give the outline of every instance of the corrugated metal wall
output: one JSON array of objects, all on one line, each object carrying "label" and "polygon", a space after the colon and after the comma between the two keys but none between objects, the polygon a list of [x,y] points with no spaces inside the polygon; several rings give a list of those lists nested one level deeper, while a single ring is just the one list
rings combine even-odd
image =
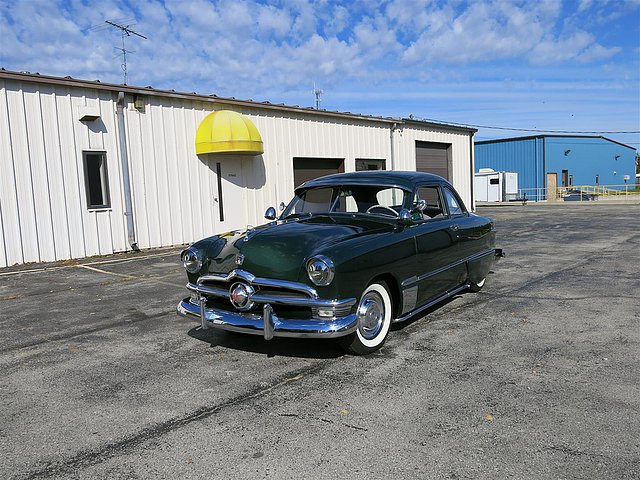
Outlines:
[{"label": "corrugated metal wall", "polygon": [[560,183],[563,169],[567,170],[569,175],[573,176],[573,185],[594,185],[596,175],[598,176],[600,185],[624,185],[624,176],[628,175],[630,184],[634,183],[635,169],[635,150],[602,138],[586,137],[551,137],[545,137],[546,153],[546,172],[557,172]]},{"label": "corrugated metal wall", "polygon": [[545,136],[517,139],[486,143],[475,143],[476,171],[480,168],[491,168],[497,171],[501,170],[518,172],[518,188],[527,192],[528,198],[534,198],[534,189],[539,189],[540,198],[545,199],[546,195],[543,190],[546,186],[546,172],[557,173],[558,186],[562,178],[562,170],[567,170],[573,181],[573,185],[594,185],[597,174],[600,185],[624,185],[624,175],[628,175],[631,184],[635,171],[635,149],[599,137],[550,135]]},{"label": "corrugated metal wall", "polygon": [[475,143],[475,164],[476,172],[481,168],[491,168],[498,171],[518,172],[518,189],[528,189],[543,188],[545,184],[544,173],[544,155],[543,140],[539,138],[530,138],[521,140],[481,144]]},{"label": "corrugated metal wall", "polygon": [[[125,223],[122,211],[121,178],[116,146],[114,101],[111,95],[103,91],[71,91],[66,88],[0,79],[0,210],[2,229],[2,253],[0,265],[74,258],[110,253],[126,249]],[[88,211],[86,207],[82,154],[84,150],[108,151],[108,166],[112,208],[104,211]],[[100,110],[101,119],[90,128],[78,121],[78,107],[91,105]]]},{"label": "corrugated metal wall", "polygon": [[[345,171],[355,171],[355,158],[385,159],[391,168],[391,123],[247,107],[235,109],[255,122],[265,145],[265,154],[256,157],[196,155],[194,141],[198,125],[215,107],[214,103],[152,95],[144,96],[144,109],[134,109],[133,95],[126,95],[125,121],[136,235],[140,248],[186,244],[214,233],[263,223],[264,209],[290,200],[294,190],[293,157],[345,158]],[[128,249],[116,107],[117,92],[78,87],[0,79],[0,266],[107,254]],[[470,135],[407,124],[394,132],[395,170],[415,170],[415,140],[452,144],[453,183],[469,207],[471,202]],[[109,209],[87,210],[82,151],[106,151],[111,205]],[[87,108],[99,111],[100,119],[90,122],[80,122],[81,110]],[[217,162],[221,165],[223,199],[218,199]],[[224,199],[224,222],[220,219],[219,204]]]},{"label": "corrugated metal wall", "polygon": [[405,125],[395,132],[396,145],[395,150],[396,163],[395,170],[416,170],[416,141],[421,141],[451,144],[452,168],[450,174],[452,178],[451,182],[457,190],[468,209],[473,210],[475,209],[472,197],[473,170],[472,153],[472,144],[469,134],[457,131],[450,131],[429,126]]}]

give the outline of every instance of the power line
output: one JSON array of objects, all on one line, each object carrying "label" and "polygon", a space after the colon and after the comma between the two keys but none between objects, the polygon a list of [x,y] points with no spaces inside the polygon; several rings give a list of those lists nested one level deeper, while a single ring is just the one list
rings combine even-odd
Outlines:
[{"label": "power line", "polygon": [[634,131],[580,131],[560,130],[538,129],[536,128],[530,129],[514,127],[508,127],[492,126],[463,123],[450,122],[446,121],[425,118],[421,118],[410,115],[409,119],[413,119],[438,123],[443,123],[451,125],[467,127],[490,129],[498,130],[517,131],[529,132],[550,133],[582,134],[636,134],[640,133],[640,130]]}]

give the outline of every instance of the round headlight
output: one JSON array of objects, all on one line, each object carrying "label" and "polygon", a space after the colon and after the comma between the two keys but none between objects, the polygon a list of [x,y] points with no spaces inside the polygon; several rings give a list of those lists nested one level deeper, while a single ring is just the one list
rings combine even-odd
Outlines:
[{"label": "round headlight", "polygon": [[199,250],[192,247],[190,247],[182,252],[181,258],[183,263],[183,265],[187,272],[192,273],[198,273],[202,267],[203,261],[202,255]]},{"label": "round headlight", "polygon": [[322,286],[329,285],[334,278],[335,270],[333,262],[329,258],[322,256],[317,256],[310,259],[307,263],[307,271],[309,278],[315,285]]}]

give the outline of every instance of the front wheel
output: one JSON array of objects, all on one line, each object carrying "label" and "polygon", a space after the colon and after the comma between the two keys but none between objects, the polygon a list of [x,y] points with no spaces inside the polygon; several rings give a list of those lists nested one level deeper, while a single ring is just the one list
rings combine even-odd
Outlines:
[{"label": "front wheel", "polygon": [[391,323],[392,309],[392,304],[387,285],[383,282],[373,283],[367,287],[363,293],[356,312],[358,320],[357,329],[355,332],[341,339],[341,344],[348,352],[358,355],[365,355],[373,352],[380,348],[385,341],[388,334]]}]

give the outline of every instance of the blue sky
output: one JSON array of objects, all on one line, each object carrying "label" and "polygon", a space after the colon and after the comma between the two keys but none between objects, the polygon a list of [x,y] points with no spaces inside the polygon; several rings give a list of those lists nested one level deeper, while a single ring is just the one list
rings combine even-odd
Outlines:
[{"label": "blue sky", "polygon": [[[129,56],[129,84],[312,107],[314,83],[324,91],[321,108],[386,116],[416,117],[457,123],[548,130],[595,131],[640,131],[640,0],[589,0],[551,1],[479,0],[471,1],[389,0],[319,1],[285,0],[270,2],[187,0],[94,1],[0,0],[0,68],[121,83],[122,73],[116,49],[120,44],[120,33],[104,24],[105,19],[119,21],[149,38],[127,37],[127,48],[136,52]],[[522,132],[480,128],[477,140],[528,134]],[[606,135],[640,149],[639,133]]]}]

